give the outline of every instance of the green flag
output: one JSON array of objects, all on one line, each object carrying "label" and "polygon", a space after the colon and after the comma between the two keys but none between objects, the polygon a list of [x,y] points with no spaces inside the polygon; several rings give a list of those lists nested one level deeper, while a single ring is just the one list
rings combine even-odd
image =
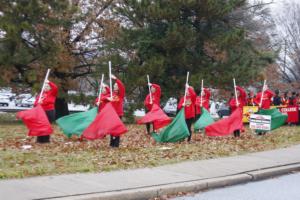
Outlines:
[{"label": "green flag", "polygon": [[213,123],[214,123],[214,121],[210,114],[206,109],[202,107],[201,110],[201,115],[199,119],[198,119],[194,125],[194,130],[196,131],[204,129],[205,127]]},{"label": "green flag", "polygon": [[71,137],[72,135],[76,135],[81,136],[82,132],[92,123],[96,116],[98,111],[98,108],[96,107],[84,112],[82,112],[76,113],[62,117],[56,120],[56,122],[63,132],[67,137]]},{"label": "green flag", "polygon": [[[266,110],[262,109],[257,112],[257,114],[266,115],[271,115],[271,130],[273,130],[280,127],[280,126],[284,125],[287,119],[287,115],[282,114],[278,109],[274,108],[275,109],[268,109]],[[256,132],[264,132],[266,131],[256,130]]]},{"label": "green flag", "polygon": [[175,142],[180,141],[189,136],[190,134],[187,126],[185,121],[185,117],[184,108],[181,109],[181,110],[173,120],[171,124],[166,127],[160,134],[152,133],[152,137],[158,142]]}]

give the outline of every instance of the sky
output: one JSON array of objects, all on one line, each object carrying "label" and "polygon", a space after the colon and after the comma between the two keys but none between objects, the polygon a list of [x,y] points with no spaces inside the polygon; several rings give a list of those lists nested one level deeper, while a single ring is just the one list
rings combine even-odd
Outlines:
[{"label": "sky", "polygon": [[300,0],[263,0],[263,2],[268,3],[273,1],[273,3],[269,5],[270,8],[273,15],[275,15],[279,12],[280,12],[282,8],[285,3],[290,2],[300,3]]}]

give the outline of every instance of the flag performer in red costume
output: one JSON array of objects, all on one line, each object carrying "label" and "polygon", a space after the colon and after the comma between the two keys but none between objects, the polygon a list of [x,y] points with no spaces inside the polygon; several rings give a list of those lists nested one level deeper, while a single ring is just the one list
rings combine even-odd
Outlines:
[{"label": "flag performer in red costume", "polygon": [[99,106],[98,107],[98,112],[99,112],[103,109],[105,105],[108,101],[108,99],[110,96],[110,89],[107,85],[103,83],[104,76],[102,73],[102,78],[101,80],[99,96],[97,97],[95,101],[95,105]]},{"label": "flag performer in red costume", "polygon": [[[39,95],[38,94],[34,103],[34,107],[35,107],[39,105],[42,107],[45,112],[50,123],[53,123],[51,122],[55,121],[55,103],[58,91],[58,89],[56,85],[52,82],[48,80],[48,78],[50,73],[50,69],[48,69],[47,73],[42,89],[41,93]],[[49,143],[50,141],[50,134],[46,134],[46,135],[37,136],[37,143]]]},{"label": "flag performer in red costume", "polygon": [[[125,87],[121,80],[119,80],[116,76],[112,75],[111,70],[111,62],[109,62],[110,83],[110,94],[111,94],[108,100],[111,101],[112,105],[120,119],[122,119],[123,115],[124,115],[123,106],[125,94]],[[115,136],[111,135],[110,146],[113,147],[119,147],[120,140],[120,136]],[[115,81],[114,87],[112,92],[112,79],[116,80]]]},{"label": "flag performer in red costume", "polygon": [[267,83],[266,85],[266,81],[265,79],[263,88],[262,92],[259,92],[256,96],[255,101],[254,99],[255,103],[260,107],[258,108],[265,109],[270,109],[270,107],[272,103],[272,99],[275,94],[274,93],[274,92],[269,89],[268,88]]},{"label": "flag performer in red costume", "polygon": [[208,88],[203,88],[203,81],[202,79],[201,88],[200,96],[197,96],[195,105],[196,113],[196,120],[200,117],[201,113],[201,108],[204,107],[208,112],[209,110],[210,104],[209,100],[210,101],[211,92],[210,91]]},{"label": "flag performer in red costume", "polygon": [[[232,113],[238,108],[242,110],[243,110],[243,107],[247,105],[247,95],[245,90],[241,87],[236,85],[235,79],[233,79],[234,85],[234,87],[235,97],[230,99],[229,104],[231,110],[231,114]],[[241,136],[240,135],[240,130],[235,130],[234,132],[234,136],[237,137]]]},{"label": "flag performer in red costume", "polygon": [[195,114],[195,104],[197,95],[196,94],[193,88],[194,87],[189,86],[188,83],[189,73],[188,71],[187,78],[187,79],[185,87],[185,93],[184,97],[181,98],[178,105],[178,109],[180,109],[183,107],[184,107],[185,113],[185,117],[187,126],[190,134],[188,138],[188,141],[192,140],[191,139],[192,133],[191,127],[193,120],[194,122]]},{"label": "flag performer in red costume", "polygon": [[[158,107],[160,106],[161,90],[160,86],[158,84],[154,84],[150,83],[149,77],[147,74],[147,79],[148,83],[149,93],[146,97],[144,101],[144,103],[145,107],[148,112],[151,111],[152,108],[155,103]],[[146,123],[146,125],[147,133],[150,134],[150,127],[151,123]],[[154,132],[154,128],[153,126],[153,130]]]}]

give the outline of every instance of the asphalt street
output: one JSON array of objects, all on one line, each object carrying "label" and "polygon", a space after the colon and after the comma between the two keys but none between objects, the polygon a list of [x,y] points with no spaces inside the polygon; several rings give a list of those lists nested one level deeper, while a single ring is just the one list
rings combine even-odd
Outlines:
[{"label": "asphalt street", "polygon": [[298,174],[293,174],[275,178],[257,182],[253,182],[246,184],[229,187],[199,193],[194,196],[190,197],[189,196],[181,197],[172,200],[300,200],[300,173],[296,173]]}]

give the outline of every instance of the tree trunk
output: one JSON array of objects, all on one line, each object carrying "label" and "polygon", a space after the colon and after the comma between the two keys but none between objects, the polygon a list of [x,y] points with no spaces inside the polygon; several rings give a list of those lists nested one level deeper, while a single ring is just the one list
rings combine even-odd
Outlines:
[{"label": "tree trunk", "polygon": [[56,119],[57,119],[64,116],[69,115],[68,104],[65,98],[63,97],[58,97],[56,100],[55,104],[56,114]]}]

